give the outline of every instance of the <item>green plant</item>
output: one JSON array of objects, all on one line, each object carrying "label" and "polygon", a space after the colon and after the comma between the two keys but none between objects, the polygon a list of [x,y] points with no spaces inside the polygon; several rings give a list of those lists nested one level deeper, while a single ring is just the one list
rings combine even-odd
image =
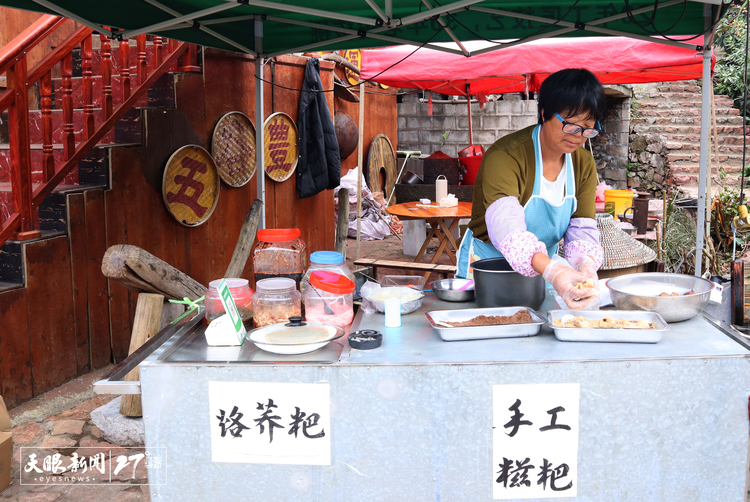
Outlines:
[{"label": "green plant", "polygon": [[632,99],[631,102],[630,107],[631,119],[639,118],[640,116],[640,104],[634,99]]},{"label": "green plant", "polygon": [[714,83],[715,92],[729,96],[734,102],[734,106],[739,109],[744,116],[750,116],[750,103],[743,103],[744,95],[744,73],[746,38],[747,34],[745,20],[745,10],[749,7],[746,0],[742,6],[731,6],[729,11],[719,23],[716,30],[715,45],[723,50],[725,56],[718,60],[715,66]]}]

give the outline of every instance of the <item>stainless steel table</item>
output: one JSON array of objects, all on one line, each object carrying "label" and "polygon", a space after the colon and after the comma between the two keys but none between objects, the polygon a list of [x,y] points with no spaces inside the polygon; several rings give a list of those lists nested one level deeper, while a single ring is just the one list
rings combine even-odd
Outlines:
[{"label": "stainless steel table", "polygon": [[[166,447],[169,453],[168,482],[151,488],[152,500],[187,501],[231,500],[238,497],[279,501],[307,501],[492,500],[492,385],[538,383],[580,383],[580,393],[577,501],[744,501],[748,437],[748,395],[750,391],[750,352],[741,340],[704,317],[673,324],[659,344],[559,343],[549,330],[528,338],[443,343],[425,320],[424,311],[474,305],[443,303],[428,293],[421,310],[402,317],[402,328],[384,328],[382,315],[357,313],[352,329],[377,329],[385,335],[382,347],[371,351],[350,350],[345,341],[301,358],[274,356],[258,351],[250,342],[238,349],[206,348],[200,329],[180,329],[140,365],[147,447]],[[209,381],[330,383],[331,403],[331,466],[212,463],[207,397]]]}]

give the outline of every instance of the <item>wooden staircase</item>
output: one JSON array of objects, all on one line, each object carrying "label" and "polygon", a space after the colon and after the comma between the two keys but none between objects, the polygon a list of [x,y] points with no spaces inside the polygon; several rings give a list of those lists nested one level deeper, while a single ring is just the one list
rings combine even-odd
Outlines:
[{"label": "wooden staircase", "polygon": [[144,110],[151,108],[173,108],[175,103],[173,73],[200,71],[196,46],[142,35],[133,40],[112,40],[85,27],[80,27],[29,69],[26,58],[30,50],[69,20],[46,14],[0,51],[0,75],[6,74],[7,90],[0,89],[0,244],[0,292],[25,286],[27,274],[24,255],[24,244],[37,240],[54,238],[69,232],[70,198],[91,190],[103,190],[110,186],[109,157],[112,148],[142,145],[144,140]]}]

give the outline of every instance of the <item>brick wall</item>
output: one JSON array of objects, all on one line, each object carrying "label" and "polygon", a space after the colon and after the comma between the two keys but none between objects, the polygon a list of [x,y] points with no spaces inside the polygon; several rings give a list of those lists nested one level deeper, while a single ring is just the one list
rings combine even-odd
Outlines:
[{"label": "brick wall", "polygon": [[[441,149],[447,155],[456,156],[458,151],[469,145],[467,101],[452,103],[433,103],[433,116],[427,114],[428,104],[419,102],[422,93],[402,95],[398,108],[398,144],[400,150],[418,150],[427,155]],[[608,115],[603,125],[604,131],[592,143],[600,178],[617,188],[627,188],[628,140],[630,116],[630,98],[608,96]],[[537,123],[537,100],[521,100],[518,94],[504,95],[502,100],[487,103],[481,110],[478,103],[472,104],[473,143],[489,148],[497,139],[507,134]],[[442,138],[445,132],[450,133],[446,139]],[[433,95],[433,101],[437,100],[441,96]]]},{"label": "brick wall", "polygon": [[[398,140],[399,150],[418,150],[425,154],[430,154],[440,149],[448,155],[456,156],[458,151],[469,146],[468,108],[466,101],[444,104],[434,102],[432,117],[427,114],[428,104],[419,102],[421,92],[402,96],[398,108]],[[537,104],[535,100],[525,101],[518,99],[518,95],[512,96],[507,95],[503,100],[488,103],[481,110],[478,103],[472,104],[472,124],[474,144],[481,145],[487,148],[504,135],[537,123]],[[444,133],[450,133],[446,139],[442,138]]]}]

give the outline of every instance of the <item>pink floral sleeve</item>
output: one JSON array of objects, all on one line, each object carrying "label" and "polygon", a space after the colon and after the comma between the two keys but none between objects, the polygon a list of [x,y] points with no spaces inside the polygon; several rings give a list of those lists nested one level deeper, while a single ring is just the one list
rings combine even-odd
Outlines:
[{"label": "pink floral sleeve", "polygon": [[603,262],[603,250],[600,245],[589,241],[579,240],[574,240],[564,244],[564,251],[566,259],[573,267],[577,269],[582,259],[587,256],[591,256],[594,260],[598,270]]},{"label": "pink floral sleeve", "polygon": [[509,264],[515,271],[527,277],[533,277],[539,275],[531,266],[531,262],[534,255],[538,253],[542,253],[547,257],[547,250],[545,245],[531,232],[524,230],[516,230],[506,236],[502,241],[498,249]]}]

